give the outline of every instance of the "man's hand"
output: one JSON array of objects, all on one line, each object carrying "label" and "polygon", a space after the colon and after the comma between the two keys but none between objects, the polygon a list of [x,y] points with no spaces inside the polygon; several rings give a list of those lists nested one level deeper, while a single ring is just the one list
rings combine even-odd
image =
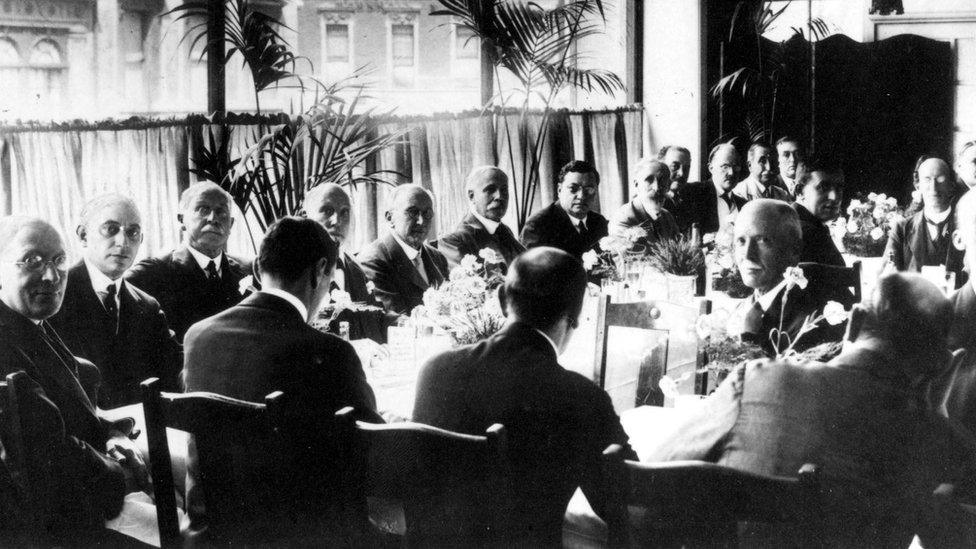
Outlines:
[{"label": "man's hand", "polygon": [[141,491],[152,494],[152,486],[146,464],[142,457],[140,452],[133,442],[125,436],[117,436],[110,439],[107,444],[107,454],[122,465],[125,476],[127,493]]}]

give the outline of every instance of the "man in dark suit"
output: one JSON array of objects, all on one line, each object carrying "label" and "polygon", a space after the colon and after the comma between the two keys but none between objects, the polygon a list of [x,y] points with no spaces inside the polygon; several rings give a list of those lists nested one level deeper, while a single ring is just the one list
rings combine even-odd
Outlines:
[{"label": "man in dark suit", "polygon": [[375,286],[374,293],[389,311],[409,315],[414,308],[423,303],[423,294],[429,288],[438,286],[446,280],[449,274],[447,261],[443,254],[425,242],[434,217],[433,200],[428,191],[416,184],[397,186],[390,199],[390,206],[385,215],[390,229],[389,234],[374,241],[359,254],[359,259],[367,276]]},{"label": "man in dark suit", "polygon": [[179,220],[185,233],[184,245],[162,257],[143,259],[126,274],[126,280],[158,300],[178,341],[182,342],[186,330],[194,323],[226,309],[242,301],[240,281],[251,273],[250,265],[226,253],[225,248],[234,220],[231,214],[232,197],[218,185],[208,182],[192,184],[181,196]]},{"label": "man in dark suit", "polygon": [[781,201],[769,199],[755,199],[744,206],[734,226],[734,258],[745,285],[755,291],[752,298],[744,301],[735,313],[742,321],[742,337],[759,345],[772,357],[784,352],[792,345],[797,351],[828,341],[839,341],[842,336],[842,326],[831,326],[823,322],[797,342],[797,335],[809,315],[821,312],[828,301],[838,299],[833,295],[825,295],[819,291],[826,288],[810,286],[806,289],[783,275],[787,269],[797,266],[801,244],[801,229],[797,214],[789,205]]},{"label": "man in dark suit", "polygon": [[748,150],[747,161],[749,175],[734,188],[733,193],[748,201],[758,198],[764,198],[775,199],[790,202],[791,198],[786,190],[775,185],[775,162],[773,149],[764,143],[753,143]]},{"label": "man in dark suit", "polygon": [[83,209],[76,233],[83,250],[84,259],[70,269],[63,303],[60,310],[50,321],[73,353],[94,362],[102,373],[97,402],[99,408],[108,409],[140,402],[139,384],[149,377],[159,377],[166,391],[179,391],[178,375],[182,367],[182,350],[175,341],[157,301],[122,278],[123,273],[132,265],[143,238],[140,215],[133,201],[121,195],[109,194],[92,199]]},{"label": "man in dark suit", "polygon": [[[738,367],[701,406],[674,423],[645,458],[650,461],[705,460],[763,475],[794,476],[804,463],[817,464],[822,474],[825,519],[820,539],[825,547],[906,547],[917,533],[925,547],[973,547],[973,519],[948,498],[935,498],[932,493],[941,483],[969,484],[976,470],[976,441],[936,411],[919,407],[918,388],[948,365],[945,339],[951,318],[951,306],[936,287],[914,274],[892,274],[881,278],[871,300],[854,307],[841,353],[829,363],[757,360]],[[769,531],[759,544],[746,535],[741,540],[743,546],[795,547],[796,525]]]},{"label": "man in dark suit", "polygon": [[949,165],[943,160],[931,157],[921,161],[916,170],[916,185],[921,194],[922,210],[911,217],[899,221],[890,232],[885,253],[897,270],[921,271],[924,266],[945,266],[947,272],[955,273],[957,286],[963,283],[962,254],[951,242],[954,226],[953,207],[958,195],[957,181]]},{"label": "man in dark suit", "polygon": [[588,251],[598,246],[600,239],[609,235],[607,219],[598,213],[591,211],[600,180],[599,174],[591,164],[585,161],[575,160],[564,165],[558,174],[558,201],[530,216],[521,232],[521,242],[527,248],[539,246],[549,246],[561,249],[578,258]]},{"label": "man in dark suit", "polygon": [[83,544],[112,543],[111,535],[104,528],[104,521],[119,515],[125,494],[148,486],[145,466],[138,451],[119,424],[111,424],[98,418],[92,400],[98,373],[91,363],[76,359],[47,320],[61,307],[66,283],[66,256],[60,235],[50,224],[35,218],[9,217],[0,220],[0,370],[3,376],[19,371],[25,372],[33,386],[33,398],[19,403],[24,438],[32,440],[35,454],[24,456],[43,472],[30,486],[40,507],[37,519],[43,530],[27,533],[35,544]]},{"label": "man in dark suit", "polygon": [[706,234],[726,230],[737,214],[746,203],[745,199],[732,192],[737,180],[740,167],[740,159],[737,150],[730,144],[719,144],[712,148],[709,155],[708,166],[711,178],[706,185],[707,192],[703,194],[705,215],[703,218],[702,233]]},{"label": "man in dark suit", "polygon": [[454,231],[440,236],[438,248],[448,260],[452,268],[460,264],[462,258],[468,254],[478,257],[480,250],[490,248],[499,254],[507,265],[525,249],[512,232],[502,221],[507,209],[509,197],[507,175],[495,166],[480,166],[474,168],[469,174],[466,180],[466,190],[470,205],[470,211],[462,220]]},{"label": "man in dark suit", "polygon": [[514,497],[512,544],[535,547],[560,546],[564,509],[579,485],[594,509],[601,514],[606,497],[600,464],[601,452],[610,444],[627,445],[627,438],[607,394],[589,380],[560,366],[556,357],[564,349],[577,326],[587,279],[580,262],[565,252],[548,247],[536,247],[519,256],[510,266],[501,295],[509,318],[503,330],[482,342],[435,356],[424,365],[419,378],[413,420],[442,428],[472,434],[481,434],[494,422],[506,426],[510,452],[519,458],[512,463],[515,472],[510,486]]},{"label": "man in dark suit", "polygon": [[691,155],[687,148],[678,146],[663,146],[658,153],[658,158],[669,170],[671,181],[664,207],[674,218],[681,233],[687,236],[691,235],[693,226],[697,225],[701,235],[708,216],[707,204],[709,188],[706,184],[699,182],[688,182],[691,159]]},{"label": "man in dark suit", "polygon": [[637,164],[633,177],[634,197],[630,202],[621,206],[612,217],[610,224],[610,234],[627,239],[629,231],[636,231],[640,235],[634,241],[635,247],[646,251],[655,242],[680,236],[680,232],[673,216],[663,206],[671,179],[668,167],[662,162],[655,160],[643,160]]},{"label": "man in dark suit", "polygon": [[803,155],[803,151],[798,140],[790,136],[785,136],[776,141],[775,145],[778,161],[778,173],[775,184],[787,192],[790,201],[795,200],[799,197],[797,171],[800,162],[804,160]]},{"label": "man in dark suit", "polygon": [[792,206],[797,213],[800,221],[802,233],[802,245],[800,253],[800,261],[845,267],[846,263],[834,243],[827,225],[838,217],[843,196],[844,174],[840,167],[823,159],[814,158],[808,161],[802,161],[796,173],[796,201]]},{"label": "man in dark suit", "polygon": [[[286,216],[271,225],[262,243],[258,259],[262,288],[237,305],[191,326],[186,335],[184,379],[187,391],[206,391],[257,403],[272,391],[283,391],[289,425],[303,445],[295,454],[296,462],[287,464],[260,462],[267,454],[257,455],[250,463],[257,475],[263,467],[296,466],[295,511],[315,515],[315,502],[307,499],[321,497],[329,488],[328,467],[314,463],[314,456],[327,451],[327,441],[322,439],[330,422],[330,413],[346,406],[354,406],[363,419],[379,421],[374,395],[366,380],[360,361],[351,345],[339,337],[319,331],[306,324],[328,294],[339,250],[323,227],[314,221]],[[194,525],[199,524],[198,491],[196,487],[194,457],[191,452],[188,468],[191,472],[188,490],[189,507]]]}]

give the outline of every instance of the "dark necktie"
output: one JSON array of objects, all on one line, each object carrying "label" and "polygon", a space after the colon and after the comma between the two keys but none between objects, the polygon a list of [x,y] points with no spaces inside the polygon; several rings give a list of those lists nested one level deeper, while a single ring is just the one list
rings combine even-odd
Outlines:
[{"label": "dark necktie", "polygon": [[730,211],[734,210],[734,203],[731,197],[731,192],[726,192],[718,196],[720,199],[724,201]]},{"label": "dark necktie", "polygon": [[219,280],[220,276],[215,263],[212,259],[208,264],[205,270],[207,274],[208,279],[212,281]]},{"label": "dark necktie", "polygon": [[578,227],[579,233],[584,242],[589,242],[589,233],[587,228],[583,220],[579,220]]},{"label": "dark necktie", "polygon": [[119,312],[116,300],[116,296],[117,292],[115,282],[109,285],[104,293],[104,299],[101,301],[106,312],[112,320],[113,335],[118,333]]},{"label": "dark necktie", "polygon": [[927,218],[924,218],[927,224],[927,228],[929,232],[929,237],[932,241],[936,241],[941,238],[949,220],[948,218],[939,223],[935,223]]}]

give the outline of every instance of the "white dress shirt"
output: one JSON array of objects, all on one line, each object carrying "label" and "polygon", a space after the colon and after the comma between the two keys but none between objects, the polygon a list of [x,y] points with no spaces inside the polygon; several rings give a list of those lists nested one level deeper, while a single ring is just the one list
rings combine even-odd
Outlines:
[{"label": "white dress shirt", "polygon": [[188,249],[202,270],[207,274],[207,267],[211,261],[214,261],[218,276],[222,276],[223,251],[217,257],[211,258],[193,248],[192,246],[187,245]]},{"label": "white dress shirt", "polygon": [[276,296],[285,300],[293,306],[301,316],[302,320],[307,322],[308,314],[307,307],[294,295],[286,291],[276,288],[264,288],[259,292]]},{"label": "white dress shirt", "polygon": [[490,234],[494,235],[500,223],[482,216],[473,208],[471,208],[470,212],[485,228]]},{"label": "white dress shirt", "polygon": [[114,285],[115,286],[115,295],[114,299],[116,304],[116,310],[120,310],[120,294],[123,287],[123,279],[112,280],[86,259],[85,258],[84,263],[89,275],[93,289],[101,302],[104,295],[108,293],[108,287]]},{"label": "white dress shirt", "polygon": [[785,279],[780,282],[780,283],[764,294],[760,295],[758,292],[754,292],[754,301],[759,303],[763,311],[767,312],[772,305],[776,298],[785,288],[787,283]]},{"label": "white dress shirt", "polygon": [[401,239],[395,231],[392,231],[391,233],[396,242],[400,245],[407,257],[414,265],[425,282],[429,282],[429,279],[422,261],[420,250],[414,248]]}]

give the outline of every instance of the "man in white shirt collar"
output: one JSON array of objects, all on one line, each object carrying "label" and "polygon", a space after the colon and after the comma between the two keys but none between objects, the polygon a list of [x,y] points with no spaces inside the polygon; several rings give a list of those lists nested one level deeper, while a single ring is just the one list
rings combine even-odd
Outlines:
[{"label": "man in white shirt collar", "polygon": [[340,248],[340,253],[335,274],[332,280],[334,287],[344,291],[348,291],[346,281],[345,264],[347,260],[344,253],[344,246],[351,222],[351,204],[350,197],[340,185],[333,183],[323,183],[308,191],[303,206],[306,216],[324,227],[330,236]]},{"label": "man in white shirt collar", "polygon": [[749,201],[758,198],[768,198],[789,201],[789,196],[785,190],[775,186],[774,151],[770,146],[764,143],[753,143],[748,150],[747,161],[749,176],[737,185],[733,192]]},{"label": "man in white shirt collar", "polygon": [[143,238],[140,213],[131,198],[116,194],[109,194],[94,198],[83,209],[76,231],[84,259],[69,270],[63,306],[50,321],[71,351],[94,362],[99,369],[102,377],[97,402],[103,408],[108,409],[140,402],[139,383],[150,377],[159,377],[165,390],[179,391],[178,374],[182,366],[182,355],[157,301],[137,287],[124,281],[123,275],[133,263],[139,251]]},{"label": "man in white shirt collar", "polygon": [[802,159],[802,152],[799,142],[794,138],[789,136],[785,136],[776,141],[776,149],[777,153],[779,170],[778,182],[789,194],[794,200],[797,196],[796,185],[797,166]]},{"label": "man in white shirt collar", "polygon": [[469,205],[469,212],[452,232],[442,235],[438,241],[438,249],[445,255],[452,267],[460,264],[465,255],[477,256],[482,249],[489,248],[498,253],[507,265],[525,249],[502,220],[506,213],[509,200],[509,180],[506,174],[496,166],[486,166],[474,167],[465,180],[465,184]]}]

